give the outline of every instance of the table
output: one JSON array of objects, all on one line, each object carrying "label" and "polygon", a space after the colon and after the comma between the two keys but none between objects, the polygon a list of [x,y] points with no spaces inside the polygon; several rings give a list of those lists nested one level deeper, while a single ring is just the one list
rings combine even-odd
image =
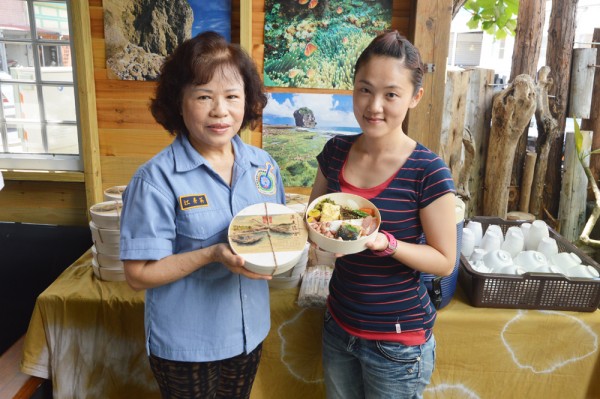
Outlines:
[{"label": "table", "polygon": [[[501,398],[600,398],[600,354],[598,348],[598,336],[600,332],[600,312],[587,313],[481,308],[470,307],[460,287],[449,305],[440,311],[435,328],[437,343],[437,361],[431,384],[425,392],[425,399],[442,398],[496,399]],[[159,398],[158,389],[149,368],[144,347],[143,312],[144,293],[131,291],[125,282],[102,282],[93,277],[90,250],[63,272],[37,299],[25,341],[21,370],[27,374],[52,379],[55,399],[68,398]],[[296,305],[298,288],[285,289],[271,289],[272,327],[263,347],[263,355],[252,393],[251,399],[285,398],[290,399],[313,399],[324,398],[320,352],[321,324],[324,309],[303,309]]]}]

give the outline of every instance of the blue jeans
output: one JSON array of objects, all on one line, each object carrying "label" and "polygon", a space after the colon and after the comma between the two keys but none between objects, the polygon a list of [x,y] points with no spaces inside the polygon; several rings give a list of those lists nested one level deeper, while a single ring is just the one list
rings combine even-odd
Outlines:
[{"label": "blue jeans", "polygon": [[323,334],[323,362],[327,399],[395,399],[422,398],[423,391],[430,382],[434,367],[435,359],[435,341],[433,334],[425,344],[418,346],[406,346],[397,342],[365,340],[351,335],[344,331],[336,322],[327,311],[325,315]]}]

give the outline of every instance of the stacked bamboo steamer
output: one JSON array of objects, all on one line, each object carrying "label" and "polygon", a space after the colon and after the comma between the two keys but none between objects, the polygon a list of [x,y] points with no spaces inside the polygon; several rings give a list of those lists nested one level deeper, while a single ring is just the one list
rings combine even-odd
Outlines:
[{"label": "stacked bamboo steamer", "polygon": [[120,258],[120,220],[122,205],[122,200],[121,196],[126,186],[115,186],[109,188],[104,191],[104,202],[97,203],[90,207],[91,220],[89,224],[93,241],[92,252],[93,258],[92,265],[95,276],[101,280],[108,281],[124,281],[125,279],[123,264]]}]

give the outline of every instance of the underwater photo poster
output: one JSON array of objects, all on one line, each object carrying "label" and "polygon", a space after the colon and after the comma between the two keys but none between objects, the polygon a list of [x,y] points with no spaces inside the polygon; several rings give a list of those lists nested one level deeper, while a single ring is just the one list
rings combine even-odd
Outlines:
[{"label": "underwater photo poster", "polygon": [[368,7],[364,1],[350,0],[265,0],[264,51],[264,86],[274,87],[316,88],[348,90],[352,89],[353,67],[361,52],[377,34],[391,28],[392,14],[392,0],[368,0]]},{"label": "underwater photo poster", "polygon": [[133,80],[156,80],[165,58],[182,42],[202,32],[210,30],[215,31],[231,42],[231,0],[214,1],[196,0],[103,0],[105,48],[107,74],[110,79]]},{"label": "underwater photo poster", "polygon": [[262,147],[272,155],[278,164],[281,171],[284,187],[311,187],[315,179],[318,165],[315,157],[321,152],[325,143],[332,137],[339,134],[353,135],[361,132],[354,116],[352,106],[352,96],[342,94],[268,93],[268,103],[263,112],[263,126]]}]

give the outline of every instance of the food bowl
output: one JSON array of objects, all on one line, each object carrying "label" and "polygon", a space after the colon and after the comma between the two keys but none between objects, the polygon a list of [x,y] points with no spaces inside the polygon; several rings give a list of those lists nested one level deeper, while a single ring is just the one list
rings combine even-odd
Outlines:
[{"label": "food bowl", "polygon": [[97,263],[95,259],[92,259],[92,266],[94,275],[99,279],[105,281],[125,281],[125,273],[123,268],[106,268],[101,266]]},{"label": "food bowl", "polygon": [[106,201],[95,204],[90,207],[90,211],[91,219],[98,228],[106,229],[119,230],[120,228],[120,216],[123,204],[122,201],[115,200],[113,201]]},{"label": "food bowl", "polygon": [[[331,193],[319,197],[314,200],[308,205],[305,217],[305,222],[307,225],[309,239],[316,244],[321,249],[329,252],[343,254],[351,254],[360,252],[366,249],[365,244],[374,240],[378,232],[381,221],[381,216],[379,211],[373,203],[366,199],[356,195],[345,193]],[[321,232],[326,227],[323,224],[323,216],[325,216],[325,222],[329,222],[331,227],[333,218],[333,226],[329,230],[330,232],[338,227],[337,225],[345,226],[349,224],[360,228],[362,224],[368,224],[366,231],[363,230],[357,238],[351,237],[346,233],[343,237],[351,239],[335,238],[335,234],[328,236],[321,233],[315,227],[321,227]],[[361,209],[371,210],[373,216],[360,217],[356,215],[357,219],[349,219],[342,215],[336,215],[335,207],[326,206],[325,210],[322,209],[318,212],[324,212],[319,216],[320,220],[316,220],[315,212],[324,201],[333,201],[334,205],[353,211]],[[339,227],[338,234],[343,227]],[[340,222],[340,217],[344,218]]]},{"label": "food bowl", "polygon": [[262,275],[278,275],[287,272],[297,264],[303,254],[307,240],[307,232],[306,227],[302,220],[302,215],[298,214],[295,210],[280,204],[264,202],[246,207],[235,216],[231,222],[228,231],[228,239],[234,253],[238,254],[245,259],[245,267],[249,270]]},{"label": "food bowl", "polygon": [[92,220],[89,223],[92,238],[92,242],[93,242],[98,252],[107,255],[119,256],[120,252],[120,230],[116,229],[107,229],[99,228]]},{"label": "food bowl", "polygon": [[90,221],[89,224],[91,232],[92,239],[95,243],[98,242],[105,244],[118,244],[120,240],[120,229],[106,229],[98,227],[93,221]]},{"label": "food bowl", "polygon": [[107,201],[122,200],[122,194],[125,190],[127,186],[125,185],[121,185],[123,186],[116,186],[110,187],[104,190],[104,201]]},{"label": "food bowl", "polygon": [[93,258],[99,266],[106,268],[123,268],[123,263],[120,259],[120,254],[106,254],[99,252],[95,245],[91,247]]}]

